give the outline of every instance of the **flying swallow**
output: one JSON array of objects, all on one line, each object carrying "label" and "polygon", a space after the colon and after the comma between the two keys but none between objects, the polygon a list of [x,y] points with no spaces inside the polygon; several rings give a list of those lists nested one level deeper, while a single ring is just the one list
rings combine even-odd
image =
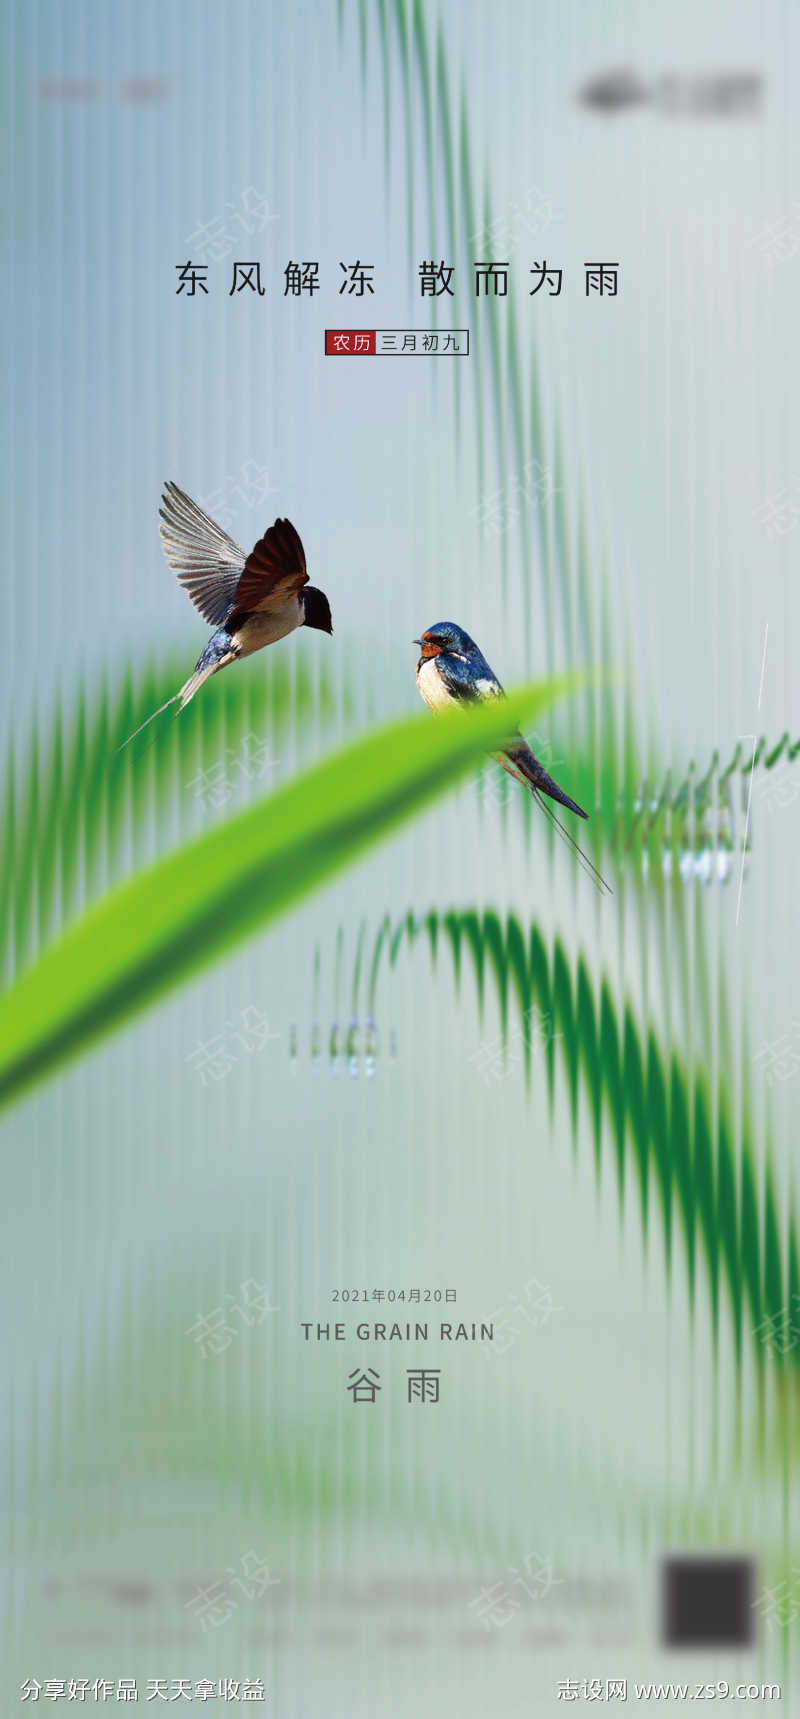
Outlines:
[{"label": "flying swallow", "polygon": [[163,494],[159,528],[165,558],[205,621],[215,628],[186,683],[136,730],[129,740],[165,709],[178,701],[182,711],[209,677],[238,660],[280,640],[302,625],[331,634],[333,630],[329,601],[323,592],[309,584],[302,539],[288,519],[277,519],[247,555],[176,483],[166,483]]},{"label": "flying swallow", "polygon": [[[414,643],[420,645],[421,653],[416,669],[416,683],[424,702],[434,711],[450,706],[505,697],[504,689],[474,640],[455,623],[441,622],[426,630]],[[585,820],[589,815],[562,790],[544,768],[519,731],[515,730],[501,751],[492,754],[508,773],[525,785],[559,831],[576,850],[605,889],[609,888],[578,845],[543,800],[544,795]]]}]

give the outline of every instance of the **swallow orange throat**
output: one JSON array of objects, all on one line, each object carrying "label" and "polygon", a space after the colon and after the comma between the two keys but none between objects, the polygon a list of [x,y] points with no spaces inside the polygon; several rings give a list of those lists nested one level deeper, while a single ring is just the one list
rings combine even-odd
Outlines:
[{"label": "swallow orange throat", "polygon": [[423,634],[420,641],[422,659],[427,660],[442,654],[442,646],[438,641],[428,638],[427,635]]}]

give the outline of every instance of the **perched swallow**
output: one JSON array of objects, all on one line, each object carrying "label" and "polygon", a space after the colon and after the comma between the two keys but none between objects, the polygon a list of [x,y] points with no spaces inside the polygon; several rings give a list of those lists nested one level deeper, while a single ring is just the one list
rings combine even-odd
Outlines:
[{"label": "perched swallow", "polygon": [[[434,711],[448,706],[505,697],[503,688],[478,646],[463,629],[453,623],[441,622],[426,630],[414,643],[420,645],[421,653],[416,669],[416,682],[424,702]],[[541,797],[546,796],[584,819],[589,815],[562,790],[544,768],[519,731],[515,730],[502,751],[492,754],[508,773],[524,784],[555,825],[577,851],[595,876],[607,890],[607,885]]]},{"label": "perched swallow", "polygon": [[185,685],[138,728],[129,740],[165,709],[179,700],[182,711],[209,677],[245,656],[275,642],[303,625],[333,634],[331,611],[326,594],[309,584],[301,538],[288,519],[277,519],[247,555],[197,504],[174,483],[165,484],[159,531],[166,560],[204,619],[215,628]]}]

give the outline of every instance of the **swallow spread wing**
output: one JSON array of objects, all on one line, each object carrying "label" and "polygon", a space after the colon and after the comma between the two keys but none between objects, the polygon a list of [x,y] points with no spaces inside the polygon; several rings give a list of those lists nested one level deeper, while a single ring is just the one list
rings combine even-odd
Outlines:
[{"label": "swallow spread wing", "polygon": [[299,534],[287,519],[277,519],[248,554],[175,483],[165,484],[159,531],[167,563],[177,572],[178,579],[205,620],[214,627],[224,624],[235,610],[246,614],[280,607],[285,600],[308,584],[305,555]]},{"label": "swallow spread wing", "polygon": [[255,546],[246,560],[235,590],[235,608],[245,611],[257,612],[280,606],[287,599],[297,594],[309,583],[303,546],[298,533],[288,519],[277,519]]},{"label": "swallow spread wing", "polygon": [[237,585],[245,566],[247,555],[207,513],[174,483],[168,482],[164,489],[159,528],[165,558],[201,615],[211,627],[221,625],[231,610]]},{"label": "swallow spread wing", "polygon": [[205,621],[215,629],[187,682],[153,716],[179,701],[182,710],[209,677],[239,658],[275,642],[303,624],[332,633],[330,607],[324,593],[310,586],[303,544],[290,520],[278,518],[247,554],[215,521],[174,482],[165,484],[160,511],[159,531],[166,560]]}]

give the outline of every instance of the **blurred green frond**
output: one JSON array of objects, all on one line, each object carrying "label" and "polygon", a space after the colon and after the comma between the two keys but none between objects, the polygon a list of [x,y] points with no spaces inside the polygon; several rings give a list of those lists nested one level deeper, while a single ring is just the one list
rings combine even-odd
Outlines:
[{"label": "blurred green frond", "polygon": [[[97,903],[20,977],[0,1003],[0,1100],[5,1102],[197,970],[330,877],[416,809],[446,791],[482,751],[502,743],[510,717],[502,702],[443,714],[435,721],[421,714],[399,721],[347,746],[256,805],[156,862]],[[514,695],[512,707],[532,717],[576,682],[564,678],[531,686]]]},{"label": "blurred green frond", "polygon": [[177,719],[172,708],[121,751],[124,740],[175,691],[185,677],[186,659],[134,669],[129,665],[90,684],[84,677],[45,722],[37,716],[24,740],[9,738],[4,787],[3,917],[0,970],[9,978],[102,890],[196,828],[241,791],[248,778],[262,784],[272,765],[265,757],[283,737],[304,731],[314,720],[348,726],[353,714],[349,675],[335,677],[329,664],[283,651],[215,678]]},{"label": "blurred green frond", "polygon": [[[374,1013],[382,965],[394,967],[404,949],[412,956],[422,942],[436,965],[448,948],[457,990],[469,966],[483,1015],[488,980],[496,992],[502,1031],[501,1076],[513,1042],[522,1058],[529,1086],[536,1070],[545,1083],[552,1114],[558,1077],[565,1083],[576,1149],[581,1122],[590,1127],[598,1175],[610,1150],[622,1211],[632,1192],[638,1196],[644,1233],[658,1211],[668,1272],[674,1269],[676,1230],[680,1230],[692,1301],[699,1256],[705,1263],[715,1337],[719,1330],[721,1285],[726,1285],[736,1357],[740,1363],[748,1335],[756,1362],[762,1369],[786,1321],[794,1288],[799,1237],[793,1219],[775,1222],[777,1201],[769,1149],[760,1165],[746,1106],[739,1120],[740,1143],[737,1152],[730,1094],[722,1072],[711,1078],[705,1060],[690,1061],[678,1048],[660,1043],[654,1023],[641,1019],[631,1001],[618,1000],[607,977],[594,984],[584,956],[572,959],[558,935],[547,942],[536,922],[525,929],[515,914],[453,910],[420,918],[408,912],[393,924],[385,915],[374,935],[367,996],[368,1013]],[[777,1367],[800,1366],[800,1351],[776,1354]],[[363,926],[356,959],[363,966]]]}]

